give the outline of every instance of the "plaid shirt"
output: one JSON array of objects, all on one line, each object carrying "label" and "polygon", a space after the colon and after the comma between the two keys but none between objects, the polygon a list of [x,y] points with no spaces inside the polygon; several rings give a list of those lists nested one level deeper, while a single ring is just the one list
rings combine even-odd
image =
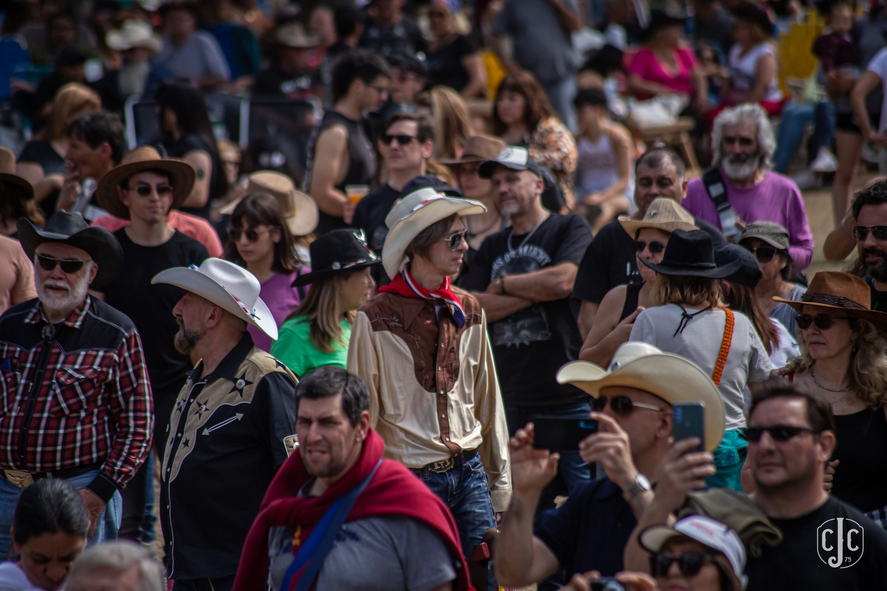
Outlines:
[{"label": "plaid shirt", "polygon": [[62,470],[90,464],[101,464],[100,475],[88,487],[106,500],[133,476],[149,452],[153,433],[152,396],[139,335],[127,317],[103,302],[88,296],[63,322],[53,325],[48,322],[37,299],[13,306],[0,319],[0,468],[33,472]]}]

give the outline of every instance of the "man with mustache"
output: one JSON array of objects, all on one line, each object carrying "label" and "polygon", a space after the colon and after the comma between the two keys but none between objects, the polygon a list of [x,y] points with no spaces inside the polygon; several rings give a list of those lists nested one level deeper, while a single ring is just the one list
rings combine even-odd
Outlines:
[{"label": "man with mustache", "polygon": [[860,192],[852,204],[852,214],[856,221],[852,233],[856,240],[860,263],[865,267],[867,274],[863,279],[870,285],[872,309],[887,312],[887,180],[874,184]]},{"label": "man with mustache", "polygon": [[[710,223],[721,229],[728,240],[736,241],[745,224],[757,221],[772,221],[786,228],[790,236],[789,252],[795,269],[800,271],[808,267],[811,261],[814,243],[807,219],[801,193],[794,181],[770,170],[776,145],[773,129],[765,111],[759,105],[746,103],[726,109],[716,117],[712,133],[713,165],[717,169],[706,172],[703,178],[690,180],[686,198],[682,205],[693,215]],[[719,199],[726,192],[726,203]]]}]

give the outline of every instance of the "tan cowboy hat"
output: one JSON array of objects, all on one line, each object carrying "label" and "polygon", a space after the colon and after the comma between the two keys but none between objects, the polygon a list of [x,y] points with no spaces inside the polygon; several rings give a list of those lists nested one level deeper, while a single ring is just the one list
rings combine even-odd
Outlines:
[{"label": "tan cowboy hat", "polygon": [[705,435],[705,450],[712,451],[720,445],[725,431],[725,408],[717,387],[707,374],[694,364],[680,356],[664,352],[649,344],[641,342],[626,342],[618,348],[607,371],[590,362],[576,361],[562,366],[555,377],[560,384],[572,384],[594,397],[598,397],[603,387],[620,386],[641,390],[659,397],[672,405],[679,403],[702,403],[704,407]]},{"label": "tan cowboy hat", "polygon": [[237,191],[236,197],[219,211],[224,215],[231,215],[237,206],[244,197],[252,193],[265,193],[274,197],[278,202],[290,232],[295,236],[304,236],[310,234],[317,226],[319,215],[316,203],[309,195],[297,190],[292,180],[286,175],[272,171],[258,171],[249,175],[246,187]]},{"label": "tan cowboy hat", "polygon": [[10,150],[0,146],[0,183],[13,185],[17,190],[12,191],[4,190],[1,196],[6,197],[7,195],[17,197],[24,201],[30,200],[34,195],[33,187],[29,181],[16,174],[16,158],[14,153]]},{"label": "tan cowboy hat", "polygon": [[308,34],[300,23],[294,22],[283,26],[278,29],[275,39],[279,44],[289,47],[299,49],[308,49],[320,46],[320,40],[315,36]]},{"label": "tan cowboy hat", "polygon": [[100,206],[114,216],[123,219],[130,219],[129,209],[119,199],[118,188],[134,174],[145,171],[159,171],[169,176],[169,183],[173,190],[173,200],[169,210],[180,208],[192,191],[195,178],[194,168],[189,164],[180,160],[162,158],[155,148],[148,146],[141,146],[132,150],[125,155],[119,165],[104,175],[98,184],[95,194]]},{"label": "tan cowboy hat", "polygon": [[106,35],[106,44],[112,49],[119,51],[125,51],[134,48],[145,48],[157,53],[161,51],[163,45],[161,39],[155,35],[151,25],[143,21],[133,19],[125,21],[120,29],[111,29]]},{"label": "tan cowboy hat", "polygon": [[620,224],[633,240],[641,229],[650,228],[670,233],[678,229],[690,231],[699,229],[694,225],[695,219],[682,206],[673,199],[661,197],[654,200],[648,208],[642,220],[631,220],[627,217],[618,219]]},{"label": "tan cowboy hat", "polygon": [[801,301],[795,301],[777,297],[771,298],[777,302],[785,303],[800,313],[805,306],[811,306],[830,309],[839,309],[851,315],[870,322],[881,328],[887,328],[887,313],[871,310],[871,289],[862,279],[845,272],[831,272],[825,271],[816,273],[811,281],[807,290],[801,297]]},{"label": "tan cowboy hat", "polygon": [[433,224],[454,214],[465,216],[486,212],[486,208],[483,204],[472,200],[450,197],[427,187],[413,192],[406,196],[392,208],[385,221],[390,230],[383,245],[382,258],[384,268],[389,277],[395,277],[406,259],[405,251],[418,234]]},{"label": "tan cowboy hat", "polygon": [[481,134],[469,137],[465,140],[462,153],[460,157],[455,159],[441,160],[438,162],[448,165],[454,165],[471,162],[478,162],[493,159],[506,147],[506,143],[498,137]]},{"label": "tan cowboy hat", "polygon": [[198,267],[174,267],[158,273],[152,280],[152,284],[162,283],[174,285],[199,296],[222,308],[237,317],[257,327],[274,340],[278,338],[278,327],[268,307],[259,296],[261,285],[256,277],[244,268],[231,262],[216,258],[208,258]]}]

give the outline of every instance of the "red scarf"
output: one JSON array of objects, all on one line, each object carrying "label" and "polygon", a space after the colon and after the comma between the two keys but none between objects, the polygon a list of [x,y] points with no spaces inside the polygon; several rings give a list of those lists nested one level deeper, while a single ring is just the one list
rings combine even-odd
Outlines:
[{"label": "red scarf", "polygon": [[415,280],[409,272],[408,264],[389,284],[378,289],[378,292],[390,292],[398,294],[404,297],[409,297],[427,299],[439,299],[445,302],[448,306],[458,327],[462,328],[465,323],[465,314],[460,301],[450,290],[450,279],[447,275],[438,289],[433,291],[425,289]]},{"label": "red scarf", "polygon": [[[238,569],[233,591],[264,591],[267,586],[267,572],[269,565],[268,535],[271,527],[281,526],[292,528],[299,536],[299,547],[304,544],[312,530],[335,500],[356,486],[367,477],[382,457],[384,450],[384,441],[374,430],[370,429],[360,457],[347,474],[318,497],[306,498],[297,496],[302,487],[310,478],[299,453],[294,453],[283,465],[268,488],[260,510],[247,536]],[[454,560],[461,562],[461,568],[457,568],[453,588],[457,591],[473,591],[469,581],[467,564],[462,556],[459,535],[454,519],[446,505],[420,480],[403,465],[393,460],[384,460],[375,475],[358,498],[346,521],[353,521],[377,516],[394,515],[407,516],[428,525],[440,535]],[[301,572],[292,580],[297,581]]]}]

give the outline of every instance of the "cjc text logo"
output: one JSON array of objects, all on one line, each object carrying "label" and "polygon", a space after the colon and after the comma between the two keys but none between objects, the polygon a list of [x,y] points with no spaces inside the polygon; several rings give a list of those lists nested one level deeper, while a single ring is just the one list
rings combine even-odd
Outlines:
[{"label": "cjc text logo", "polygon": [[852,519],[842,517],[838,517],[825,521],[817,530],[817,551],[822,562],[833,568],[842,569],[851,567],[861,560],[864,550],[864,530],[862,526]]}]

